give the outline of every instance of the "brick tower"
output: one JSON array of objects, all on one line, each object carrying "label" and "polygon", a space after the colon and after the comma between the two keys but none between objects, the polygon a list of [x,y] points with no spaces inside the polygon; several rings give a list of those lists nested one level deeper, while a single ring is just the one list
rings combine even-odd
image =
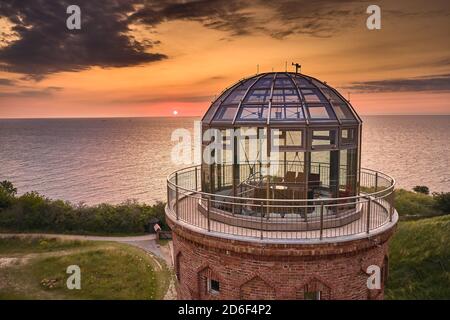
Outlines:
[{"label": "brick tower", "polygon": [[178,299],[382,299],[388,271],[388,244],[399,216],[393,206],[394,179],[385,174],[360,167],[362,121],[351,105],[334,89],[313,77],[298,73],[272,72],[246,78],[223,91],[213,103],[202,119],[202,164],[174,172],[168,179],[168,203],[166,209],[166,218],[173,232],[173,243]]}]

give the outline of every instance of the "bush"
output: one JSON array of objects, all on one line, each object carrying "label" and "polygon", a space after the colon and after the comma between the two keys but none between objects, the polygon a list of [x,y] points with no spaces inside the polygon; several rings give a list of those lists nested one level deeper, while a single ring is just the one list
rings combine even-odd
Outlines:
[{"label": "bush", "polygon": [[412,215],[413,216],[432,216],[442,214],[439,210],[436,209],[435,199],[431,196],[402,189],[395,190],[395,207],[400,216]]},{"label": "bush", "polygon": [[47,232],[93,234],[123,234],[144,233],[148,228],[149,223],[153,218],[157,218],[162,229],[169,230],[165,220],[164,204],[159,202],[152,206],[132,201],[127,201],[118,205],[104,204],[93,206],[87,206],[83,204],[75,205],[65,201],[49,199],[35,192],[30,192],[16,198],[15,195],[17,191],[11,184],[2,183],[0,185],[0,228],[13,231],[42,231]]},{"label": "bush", "polygon": [[429,188],[426,186],[415,186],[413,189],[413,191],[427,195],[429,195]]},{"label": "bush", "polygon": [[444,213],[446,214],[450,214],[450,192],[445,192],[447,193],[441,192],[443,193],[433,193],[433,197],[435,201],[435,207],[440,210]]},{"label": "bush", "polygon": [[17,189],[15,188],[14,187],[12,183],[6,180],[1,182],[0,183],[0,209],[2,209],[7,208],[11,206],[14,200],[14,198],[17,193]]}]

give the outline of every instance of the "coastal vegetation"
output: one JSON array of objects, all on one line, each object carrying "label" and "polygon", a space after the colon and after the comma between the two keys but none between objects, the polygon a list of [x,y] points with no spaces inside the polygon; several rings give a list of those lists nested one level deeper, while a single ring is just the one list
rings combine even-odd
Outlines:
[{"label": "coastal vegetation", "polygon": [[[165,221],[164,208],[165,204],[161,202],[151,205],[141,203],[131,200],[115,205],[105,203],[93,206],[88,206],[84,204],[73,204],[67,201],[50,199],[36,192],[29,192],[19,196],[16,189],[10,181],[2,181],[0,185],[0,231],[11,232],[38,232],[75,234],[126,235],[141,234],[152,231],[152,223],[157,221],[164,231],[169,229]],[[441,215],[450,213],[450,192],[426,194],[428,188],[421,186],[416,188],[419,192],[410,191],[399,189],[395,191],[395,206],[402,219],[413,219]]]},{"label": "coastal vegetation", "polygon": [[158,221],[163,230],[167,229],[164,213],[164,203],[160,202],[153,205],[148,205],[129,200],[118,205],[104,204],[89,206],[82,204],[75,205],[66,201],[49,199],[36,192],[28,192],[18,197],[17,190],[9,181],[2,181],[0,185],[0,230],[14,232],[38,232],[84,234],[108,234],[123,235],[141,234],[152,231],[152,222]]},{"label": "coastal vegetation", "polygon": [[403,189],[399,189],[395,191],[395,207],[400,216],[401,219],[419,218],[450,214],[450,192],[442,193],[434,193],[430,195],[426,192],[428,188],[424,186],[418,186],[414,188],[415,191],[410,191]]},{"label": "coastal vegetation", "polygon": [[[143,299],[163,299],[168,289],[172,274],[163,261],[138,249],[125,244],[106,242],[98,242],[31,237],[27,236],[1,239],[0,244],[0,300],[7,299]],[[69,276],[66,272],[69,265],[76,265],[80,267],[81,273],[81,290],[68,290],[66,282]]]},{"label": "coastal vegetation", "polygon": [[390,244],[389,265],[389,277],[387,283],[385,295],[387,299],[450,299],[450,247],[448,244],[450,241],[450,214],[445,216],[435,217],[411,221],[400,221],[396,232]]}]

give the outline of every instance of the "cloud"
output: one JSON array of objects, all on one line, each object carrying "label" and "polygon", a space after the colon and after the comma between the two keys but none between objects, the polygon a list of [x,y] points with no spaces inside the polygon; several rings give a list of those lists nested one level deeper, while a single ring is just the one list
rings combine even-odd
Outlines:
[{"label": "cloud", "polygon": [[412,78],[396,79],[374,81],[358,82],[354,82],[349,86],[343,88],[345,89],[350,89],[359,92],[369,93],[374,92],[403,92],[416,91],[449,92],[450,90],[450,74],[444,74],[442,75],[436,75]]},{"label": "cloud", "polygon": [[33,79],[39,80],[50,74],[58,72],[84,70],[94,66],[106,68],[111,67],[122,67],[133,66],[161,60],[167,58],[164,54],[147,52],[147,48],[152,47],[152,41],[140,42],[126,33],[130,32],[128,14],[135,11],[133,4],[140,1],[130,0],[104,0],[100,2],[88,0],[76,0],[81,9],[81,30],[67,30],[66,25],[66,8],[74,1],[66,0],[56,0],[52,1],[38,0],[21,0],[23,1],[0,2],[0,17],[6,17],[13,25],[12,29],[18,36],[18,40],[11,42],[0,48],[0,69],[4,71],[24,74]]},{"label": "cloud", "polygon": [[193,0],[187,1],[165,0],[163,1],[148,1],[145,5],[130,16],[131,21],[155,27],[165,21],[179,20],[196,21],[201,23],[208,28],[228,32],[231,37],[255,34],[264,34],[276,38],[281,39],[292,34],[306,34],[316,37],[328,37],[345,28],[354,24],[356,16],[365,15],[365,7],[357,0],[344,0],[337,3],[331,0],[308,1],[304,0],[255,0],[251,1],[237,0]]},{"label": "cloud", "polygon": [[26,89],[15,92],[0,92],[0,97],[7,98],[34,98],[38,97],[40,98],[47,97],[51,97],[56,92],[63,90],[63,88],[59,87],[47,87],[43,89],[32,89],[34,90]]},{"label": "cloud", "polygon": [[155,95],[157,96],[148,96],[134,97],[123,99],[119,99],[108,101],[104,101],[105,103],[120,104],[138,104],[165,103],[169,102],[184,103],[195,103],[200,102],[209,103],[213,100],[213,96],[205,95],[199,95],[173,96],[167,97],[169,96],[161,96]]},{"label": "cloud", "polygon": [[15,81],[13,80],[2,78],[0,78],[0,86],[13,86],[15,83]]},{"label": "cloud", "polygon": [[202,23],[207,28],[230,32],[232,36],[236,36],[250,34],[255,22],[254,15],[248,11],[255,2],[238,0],[215,0],[175,1],[167,0],[165,1],[146,1],[145,6],[129,16],[131,21],[153,26],[157,25],[164,21],[182,20],[195,21]]},{"label": "cloud", "polygon": [[[0,70],[24,74],[29,78],[39,80],[53,73],[82,71],[95,66],[104,68],[136,66],[169,58],[164,53],[154,52],[159,40],[133,36],[133,29],[137,24],[155,28],[164,22],[181,20],[201,23],[204,27],[225,32],[227,36],[223,39],[260,34],[278,39],[283,39],[295,34],[300,34],[323,38],[331,37],[364,21],[367,15],[365,11],[370,1],[362,0],[277,0],[106,0],[99,1],[85,0],[76,0],[77,5],[81,7],[82,30],[70,30],[66,29],[66,8],[74,2],[70,0],[22,0],[20,1],[0,1],[0,18],[5,17],[12,26],[9,33],[0,38]],[[417,18],[425,16],[423,12],[387,10],[384,12],[391,17]],[[435,9],[427,12],[434,17],[449,15],[449,11]],[[443,7],[446,2],[440,2],[439,7]],[[156,33],[150,33],[152,38]]]}]

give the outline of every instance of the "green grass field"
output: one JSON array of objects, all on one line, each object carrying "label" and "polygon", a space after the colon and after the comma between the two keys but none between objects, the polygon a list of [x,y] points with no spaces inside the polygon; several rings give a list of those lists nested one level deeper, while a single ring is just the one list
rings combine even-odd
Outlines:
[{"label": "green grass field", "polygon": [[450,215],[445,216],[429,218],[414,221],[400,222],[398,229],[390,245],[390,274],[387,286],[386,295],[386,299],[450,299]]},{"label": "green grass field", "polygon": [[[142,250],[125,244],[82,241],[65,241],[53,239],[33,238],[11,238],[0,240],[0,299],[162,299],[167,291],[171,277],[171,273],[166,267],[163,261],[147,254]],[[68,265],[78,265],[81,270],[81,290],[67,290],[66,281],[69,276],[66,272]]]}]

